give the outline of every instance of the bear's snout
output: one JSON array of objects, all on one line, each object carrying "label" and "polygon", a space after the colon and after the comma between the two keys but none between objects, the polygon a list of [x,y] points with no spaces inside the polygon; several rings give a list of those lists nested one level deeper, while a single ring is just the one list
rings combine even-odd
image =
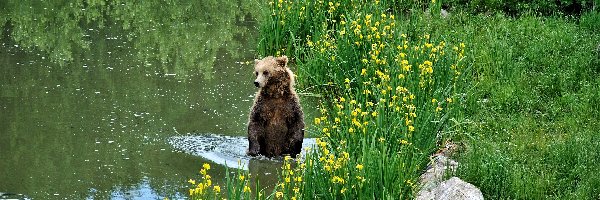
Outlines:
[{"label": "bear's snout", "polygon": [[257,87],[259,87],[260,86],[258,81],[254,81],[254,85]]}]

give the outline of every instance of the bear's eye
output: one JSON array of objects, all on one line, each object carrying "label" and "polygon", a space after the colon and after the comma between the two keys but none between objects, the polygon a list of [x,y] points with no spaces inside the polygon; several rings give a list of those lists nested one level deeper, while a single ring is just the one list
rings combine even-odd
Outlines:
[{"label": "bear's eye", "polygon": [[258,72],[255,71],[254,74],[256,76],[258,76]]},{"label": "bear's eye", "polygon": [[269,72],[268,71],[266,71],[262,73],[264,74],[262,75],[268,76]]}]

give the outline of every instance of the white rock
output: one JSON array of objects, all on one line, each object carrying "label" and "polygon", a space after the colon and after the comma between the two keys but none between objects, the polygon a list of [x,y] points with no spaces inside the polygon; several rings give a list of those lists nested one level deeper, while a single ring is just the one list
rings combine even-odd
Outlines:
[{"label": "white rock", "polygon": [[452,177],[452,178],[448,180],[441,183],[430,191],[421,190],[418,195],[416,199],[419,200],[483,200],[483,196],[480,190],[472,184],[465,182],[460,179],[456,177]]}]

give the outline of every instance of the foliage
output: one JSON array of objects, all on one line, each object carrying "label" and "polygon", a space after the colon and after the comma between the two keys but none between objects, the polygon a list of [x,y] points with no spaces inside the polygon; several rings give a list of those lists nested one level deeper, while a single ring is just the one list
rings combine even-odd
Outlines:
[{"label": "foliage", "polygon": [[[277,1],[270,3],[269,17],[261,25],[262,37],[260,51],[265,55],[286,53],[296,58],[300,88],[323,94],[326,98],[335,100],[322,103],[320,116],[314,119],[319,147],[310,151],[299,168],[284,170],[275,197],[332,199],[343,198],[411,198],[416,187],[417,178],[446,128],[460,90],[466,66],[464,62],[466,45],[460,42],[449,44],[438,38],[434,39],[428,34],[405,34],[398,24],[403,21],[387,11],[391,2],[379,1],[373,3],[349,0],[337,2],[299,1]],[[301,175],[303,182],[292,183],[291,172]]]},{"label": "foliage", "polygon": [[[389,13],[396,1],[378,1],[371,3],[349,0],[340,2],[278,1],[270,4],[271,9],[261,25],[260,54],[285,54],[295,56],[301,90],[322,93],[327,99],[320,108],[321,116],[314,119],[315,131],[320,137],[315,148],[310,150],[303,161],[296,161],[295,168],[290,159],[284,161],[279,183],[272,197],[290,199],[331,199],[354,198],[364,199],[409,198],[414,194],[416,180],[440,136],[450,133],[452,140],[462,145],[457,158],[461,164],[457,175],[480,188],[487,199],[539,199],[548,198],[599,199],[598,184],[600,139],[597,135],[600,99],[600,57],[597,48],[600,38],[595,29],[595,11],[584,13],[579,26],[570,19],[524,15],[519,18],[506,17],[502,14],[480,15],[458,12],[446,19],[431,14],[414,12],[408,15]],[[439,9],[442,4],[433,2],[427,6]],[[467,91],[462,90],[466,79],[470,84]],[[448,128],[450,121],[457,122]],[[543,2],[533,1],[530,5]]]},{"label": "foliage", "polygon": [[[192,187],[189,190],[189,195],[191,199],[222,199],[222,197],[228,197],[228,199],[252,199],[252,191],[250,181],[250,174],[246,171],[239,169],[235,172],[233,176],[229,173],[229,169],[226,168],[225,184],[222,188],[219,184],[213,184],[211,177],[209,173],[210,168],[210,164],[204,163],[200,171],[200,179],[197,181],[193,179],[188,180]],[[256,199],[264,199],[264,195],[259,189],[258,191],[259,186],[257,183],[256,188],[257,194]]]},{"label": "foliage", "polygon": [[577,16],[584,12],[591,10],[600,3],[600,1],[586,0],[571,0],[567,1],[563,0],[556,1],[540,0],[464,0],[449,0],[444,2],[445,6],[454,8],[460,10],[464,10],[468,12],[476,14],[479,13],[503,13],[510,16],[521,16],[525,14],[532,14],[545,16],[558,15],[573,15]]}]

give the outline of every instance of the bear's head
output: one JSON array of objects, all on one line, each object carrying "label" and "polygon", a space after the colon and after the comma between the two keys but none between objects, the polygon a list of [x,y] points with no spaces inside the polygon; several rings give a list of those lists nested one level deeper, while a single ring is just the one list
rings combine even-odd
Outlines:
[{"label": "bear's head", "polygon": [[270,56],[262,59],[261,60],[255,59],[255,68],[254,73],[256,77],[254,84],[256,87],[263,88],[267,87],[273,92],[283,93],[287,90],[292,89],[294,82],[294,76],[290,69],[287,66],[288,60],[287,56],[275,57]]}]

